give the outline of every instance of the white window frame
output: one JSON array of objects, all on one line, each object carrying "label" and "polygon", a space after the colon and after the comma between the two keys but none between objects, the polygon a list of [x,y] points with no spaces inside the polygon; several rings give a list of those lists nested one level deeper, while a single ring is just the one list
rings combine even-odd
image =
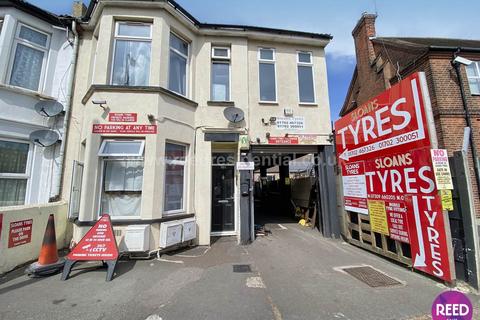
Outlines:
[{"label": "white window frame", "polygon": [[[28,91],[39,92],[43,91],[45,79],[49,56],[51,35],[48,33],[35,28],[18,21],[16,29],[13,44],[13,49],[8,68],[8,76],[7,83],[12,86],[18,87]],[[11,84],[11,79],[15,57],[18,46],[18,43],[44,53],[39,81],[37,90],[33,90]],[[39,45],[26,40],[19,37],[20,31],[22,26],[47,36],[47,42],[45,48]]]},{"label": "white window frame", "polygon": [[[115,56],[117,41],[120,40],[124,40],[140,42],[149,42],[152,44],[152,23],[139,22],[129,21],[116,21],[114,34],[113,49],[111,58],[110,79],[109,84],[113,86],[113,80],[114,72],[113,74]],[[142,25],[150,27],[150,33],[149,37],[145,37],[135,36],[134,37],[130,36],[119,35],[118,30],[119,32],[119,26],[123,24],[124,25]],[[150,83],[151,70],[152,64],[150,60],[148,74],[148,78]],[[97,48],[95,52],[95,59],[94,63],[96,63]],[[96,76],[92,73],[92,79]],[[98,38],[97,40],[97,46],[98,48]],[[150,50],[153,50],[151,45]],[[150,59],[151,59],[152,55],[151,54]],[[146,85],[150,85],[148,83]]]},{"label": "white window frame", "polygon": [[[467,76],[467,80],[474,79],[478,81],[476,82],[480,82],[480,61],[472,61],[472,64],[470,65],[474,65],[476,69],[477,75],[477,76],[472,77],[470,75],[469,77],[467,72]],[[472,93],[472,91],[470,85],[469,86],[470,94],[476,96],[480,95],[480,93]],[[466,66],[467,69],[470,66]]]},{"label": "white window frame", "polygon": [[[98,152],[98,156],[105,157],[142,157],[144,153],[145,141],[146,140],[140,139],[104,139],[100,147]],[[141,142],[140,148],[138,153],[136,154],[131,154],[119,153],[121,154],[113,153],[106,153],[102,151],[106,148],[105,147],[108,142],[126,143],[133,142]]]},{"label": "white window frame", "polygon": [[[189,148],[189,144],[180,143],[175,141],[167,140],[165,143],[165,152],[167,144],[171,144],[180,146],[185,147],[185,160],[168,160],[166,157],[166,152],[164,155],[165,166],[164,167],[163,190],[163,215],[167,216],[172,215],[185,213],[187,204],[187,185],[188,179],[187,181],[188,171],[188,164],[189,156],[188,158]],[[183,165],[184,169],[182,207],[181,209],[169,210],[165,210],[165,202],[166,182],[166,178],[167,164],[178,165]]]},{"label": "white window frame", "polygon": [[[102,209],[102,195],[104,191],[105,166],[107,161],[112,161],[143,160],[145,166],[145,159],[143,155],[145,140],[141,139],[120,139],[107,139],[103,140],[101,146],[99,150],[98,156],[101,157],[100,162],[101,169],[100,172],[100,188],[98,196],[98,204],[97,217],[99,217],[103,214]],[[132,154],[133,155],[119,154],[111,154],[99,153],[104,147],[106,141],[116,141],[114,142],[123,141],[141,141],[142,143],[140,156]],[[110,215],[111,219],[137,220],[141,219],[142,203],[140,205],[140,216],[118,216]],[[140,193],[142,198],[141,199],[141,203],[143,200],[143,189]],[[142,187],[144,182],[145,176],[143,171]]]},{"label": "white window frame", "polygon": [[[168,71],[168,90],[187,98],[189,97],[189,90],[190,84],[189,86],[190,76],[190,58],[191,42],[184,37],[172,30],[170,30],[169,37]],[[180,93],[170,89],[170,51],[172,51],[178,54],[186,59],[186,65],[185,94]],[[170,45],[170,34],[174,35],[186,43],[187,43],[187,55],[186,55],[174,48]]]},{"label": "white window frame", "polygon": [[[232,101],[231,90],[231,70],[232,72],[231,63],[231,49],[230,47],[222,46],[212,46],[211,57],[210,89],[210,99],[211,101],[220,102],[224,102],[226,101],[218,100],[214,100],[213,97],[213,65],[214,63],[223,64],[228,64],[229,68],[229,77],[228,90],[228,94],[229,100],[225,100],[229,102]],[[228,51],[228,56],[226,57],[221,56],[219,57],[214,55],[214,49],[227,49]]]},{"label": "white window frame", "polygon": [[31,142],[24,140],[9,138],[4,137],[0,137],[0,140],[3,141],[13,142],[27,144],[29,145],[29,149],[28,153],[26,166],[25,173],[0,173],[0,179],[26,179],[27,181],[25,195],[25,201],[24,205],[29,204],[31,195],[31,182],[32,174],[31,176],[33,158],[34,154],[34,146]]},{"label": "white window frame", "polygon": [[[297,76],[298,94],[298,98],[299,104],[304,105],[316,105],[317,103],[316,95],[315,76],[313,58],[313,52],[309,51],[297,51],[297,55],[296,53],[297,59]],[[303,102],[301,101],[300,88],[300,80],[298,72],[298,67],[300,66],[306,66],[311,67],[312,72],[313,98],[313,102]],[[299,56],[301,54],[309,54],[310,56],[310,61],[309,63],[303,62],[300,61]]]},{"label": "white window frame", "polygon": [[[211,58],[217,60],[230,60],[231,58],[231,48],[227,46],[212,46]],[[216,56],[215,53],[215,49],[227,50],[227,56]]]},{"label": "white window frame", "polygon": [[[259,101],[260,103],[269,104],[277,104],[278,102],[278,83],[277,78],[276,57],[276,52],[275,48],[263,47],[259,47],[257,52],[258,66],[258,74],[259,96]],[[266,63],[275,65],[274,66],[275,88],[275,99],[271,101],[269,100],[261,100],[261,95],[260,64],[265,63]],[[272,50],[272,58],[271,60],[267,59],[262,59],[261,56],[261,50]]]}]

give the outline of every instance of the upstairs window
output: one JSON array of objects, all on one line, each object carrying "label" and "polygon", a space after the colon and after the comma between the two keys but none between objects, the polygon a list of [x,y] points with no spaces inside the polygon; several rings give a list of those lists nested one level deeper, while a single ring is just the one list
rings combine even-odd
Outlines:
[{"label": "upstairs window", "polygon": [[475,61],[468,66],[466,67],[468,80],[471,94],[480,95],[480,63],[479,61]]},{"label": "upstairs window", "polygon": [[212,47],[212,58],[211,81],[211,101],[230,101],[230,48],[226,47]]},{"label": "upstairs window", "polygon": [[25,204],[27,187],[29,176],[29,156],[31,148],[29,143],[10,140],[6,140],[0,139],[0,207],[8,206],[21,205]]},{"label": "upstairs window", "polygon": [[111,85],[132,86],[147,86],[149,83],[150,68],[151,52],[151,24],[127,22],[117,22],[115,30],[114,53],[112,66],[113,66],[111,81]]},{"label": "upstairs window", "polygon": [[38,31],[23,24],[18,24],[15,36],[13,50],[14,54],[11,62],[9,83],[14,86],[20,87],[35,91],[40,91],[40,84],[44,75],[45,67],[48,54],[49,42],[50,38],[48,34]]},{"label": "upstairs window", "polygon": [[275,58],[275,50],[267,48],[260,48],[258,52],[259,68],[259,75],[260,97],[260,102],[276,102],[276,81]]},{"label": "upstairs window", "polygon": [[313,67],[312,52],[298,52],[297,55],[298,87],[299,85],[299,99],[300,103],[315,103],[315,95],[313,73]]},{"label": "upstairs window", "polygon": [[179,37],[172,32],[170,35],[170,45],[169,68],[169,89],[184,96],[188,95],[187,94],[187,79],[189,52],[189,43]]}]

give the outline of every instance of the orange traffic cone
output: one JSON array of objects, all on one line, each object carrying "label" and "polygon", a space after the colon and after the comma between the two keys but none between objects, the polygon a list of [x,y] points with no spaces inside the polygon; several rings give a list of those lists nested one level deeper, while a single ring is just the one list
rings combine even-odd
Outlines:
[{"label": "orange traffic cone", "polygon": [[32,277],[45,276],[54,274],[58,272],[62,269],[65,262],[64,259],[59,259],[57,250],[56,241],[55,225],[54,220],[54,215],[50,214],[46,228],[44,236],[42,245],[39,256],[38,261],[30,265],[25,271],[25,273]]}]

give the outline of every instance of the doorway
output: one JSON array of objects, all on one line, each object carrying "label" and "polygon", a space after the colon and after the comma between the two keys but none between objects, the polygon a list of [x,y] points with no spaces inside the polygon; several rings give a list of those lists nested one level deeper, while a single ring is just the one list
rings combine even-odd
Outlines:
[{"label": "doorway", "polygon": [[212,215],[211,230],[212,234],[223,235],[233,234],[235,231],[235,187],[234,160],[234,154],[229,154],[223,153],[221,154],[214,154],[212,166]]}]

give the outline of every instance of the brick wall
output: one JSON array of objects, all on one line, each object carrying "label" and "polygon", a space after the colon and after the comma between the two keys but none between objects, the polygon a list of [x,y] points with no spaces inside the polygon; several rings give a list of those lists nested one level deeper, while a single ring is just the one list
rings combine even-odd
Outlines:
[{"label": "brick wall", "polygon": [[[435,99],[435,107],[433,108],[435,116],[435,124],[437,128],[440,148],[446,148],[451,156],[454,151],[458,151],[462,149],[464,129],[467,125],[457,77],[454,69],[451,64],[452,54],[446,55],[434,55],[428,60],[432,71],[432,77]],[[466,71],[462,66],[462,78],[468,105],[471,113],[472,127],[472,132],[477,150],[480,150],[480,96],[474,96],[470,94]],[[467,157],[470,169],[470,177],[473,191],[476,214],[480,219],[480,199],[477,186],[474,169],[473,158],[470,149]],[[480,60],[480,55],[469,58]]]}]

